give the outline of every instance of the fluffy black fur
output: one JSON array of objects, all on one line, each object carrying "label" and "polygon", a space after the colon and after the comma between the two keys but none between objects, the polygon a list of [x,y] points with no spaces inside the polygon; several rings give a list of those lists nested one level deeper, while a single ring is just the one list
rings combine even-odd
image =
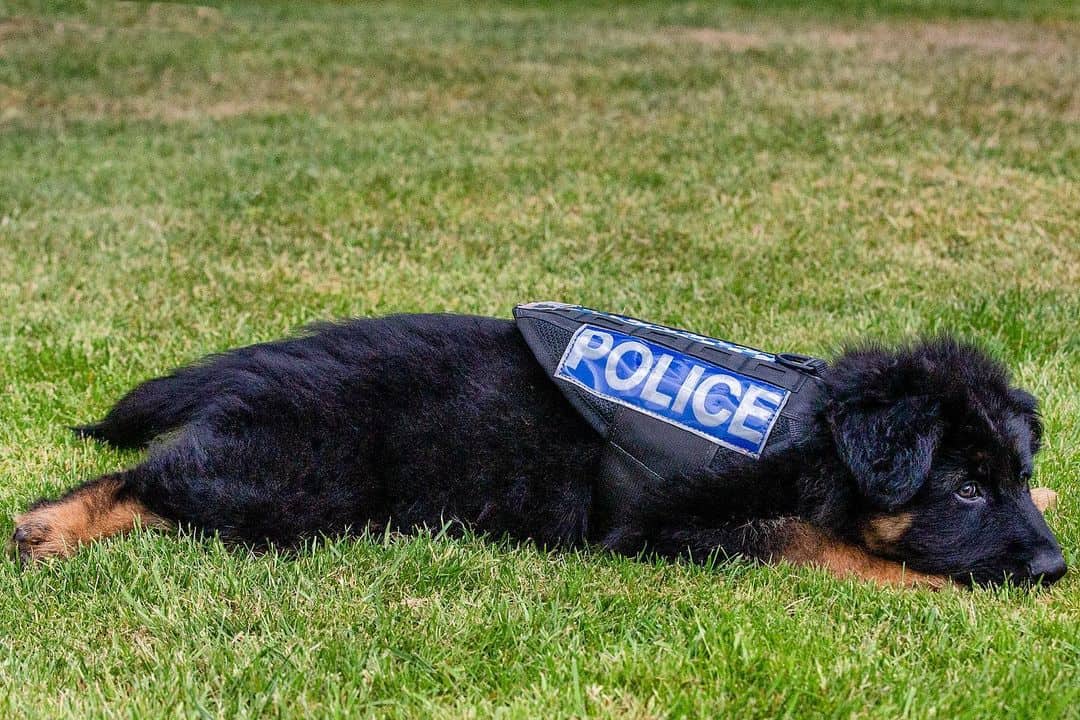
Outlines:
[{"label": "fluffy black fur", "polygon": [[621,553],[705,558],[717,552],[765,560],[778,557],[789,540],[783,518],[798,517],[852,544],[867,545],[866,528],[875,518],[905,516],[911,528],[874,551],[920,570],[975,582],[1055,580],[1065,571],[1061,551],[1027,492],[1041,430],[1033,396],[1010,386],[1006,371],[975,348],[942,338],[894,351],[863,349],[843,354],[825,374],[827,390],[812,429],[791,453],[759,462],[748,460],[721,476],[684,478],[619,522],[601,526],[592,512],[592,483],[603,441],[576,413],[536,362],[511,320],[452,315],[404,315],[317,326],[302,337],[233,350],[142,384],[121,400],[100,423],[77,428],[80,433],[124,447],[141,447],[165,433],[142,464],[121,474],[126,491],[164,518],[246,543],[289,545],[304,537],[370,528],[408,530],[456,521],[480,531],[555,546],[600,545]]}]

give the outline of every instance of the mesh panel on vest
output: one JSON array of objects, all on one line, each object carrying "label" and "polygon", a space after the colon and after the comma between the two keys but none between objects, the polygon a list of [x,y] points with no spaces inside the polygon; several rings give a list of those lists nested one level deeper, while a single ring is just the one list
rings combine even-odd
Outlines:
[{"label": "mesh panel on vest", "polygon": [[[747,458],[741,454],[724,447],[719,447],[708,468],[718,473],[729,471],[734,467],[746,462]],[[787,416],[782,415],[777,419],[770,437],[770,444],[775,447],[790,440],[793,424]]]},{"label": "mesh panel on vest", "polygon": [[774,426],[771,437],[773,442],[782,442],[786,441],[791,433],[792,428],[790,419],[785,415],[781,414]]},{"label": "mesh panel on vest", "polygon": [[[561,356],[563,351],[569,344],[573,334],[554,324],[540,321],[537,325],[537,329],[544,343],[557,357]],[[597,413],[605,422],[609,423],[613,421],[616,409],[615,404],[589,394],[575,391],[582,401]]]},{"label": "mesh panel on vest", "polygon": [[736,467],[740,464],[744,463],[748,460],[744,455],[723,447],[717,447],[715,455],[709,465],[710,470],[717,472],[730,471],[732,467]]}]

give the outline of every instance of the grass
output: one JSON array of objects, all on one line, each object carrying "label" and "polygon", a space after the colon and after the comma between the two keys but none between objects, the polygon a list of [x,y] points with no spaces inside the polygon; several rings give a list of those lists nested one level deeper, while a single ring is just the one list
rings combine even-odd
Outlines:
[{"label": "grass", "polygon": [[[1080,12],[1076,3],[835,0],[829,3],[421,4],[224,3],[212,6],[0,1],[0,512],[7,519],[34,499],[137,458],[74,439],[63,426],[97,417],[131,384],[206,352],[275,337],[313,319],[420,309],[505,315],[516,301],[556,298],[621,311],[767,348],[830,354],[854,338],[898,339],[945,328],[985,344],[1043,399],[1048,432],[1036,479],[1060,492],[1063,507],[1050,517],[1072,566],[1080,564],[1080,237]],[[830,579],[811,569],[663,565],[436,536],[315,543],[298,557],[256,556],[179,538],[141,533],[94,547],[69,562],[27,570],[0,560],[0,717],[154,717],[1077,717],[1080,712],[1080,580],[1075,572],[1050,592],[898,592]]]}]

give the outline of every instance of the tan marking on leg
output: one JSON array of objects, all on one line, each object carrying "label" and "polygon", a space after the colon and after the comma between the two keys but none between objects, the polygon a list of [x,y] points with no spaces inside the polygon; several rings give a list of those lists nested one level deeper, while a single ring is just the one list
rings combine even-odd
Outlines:
[{"label": "tan marking on leg", "polygon": [[34,561],[50,557],[69,557],[83,544],[102,538],[130,531],[138,523],[145,527],[165,528],[170,526],[169,522],[151,512],[137,500],[131,496],[118,497],[123,483],[116,477],[106,477],[86,484],[61,499],[32,509],[16,518],[13,545],[21,558]]},{"label": "tan marking on leg", "polygon": [[882,515],[871,519],[862,533],[863,540],[871,550],[885,551],[891,549],[910,528],[914,518],[912,513],[907,512],[894,515]]},{"label": "tan marking on leg", "polygon": [[1058,504],[1058,497],[1056,492],[1048,488],[1032,488],[1030,492],[1032,500],[1038,510],[1042,513],[1055,509]]},{"label": "tan marking on leg", "polygon": [[794,530],[792,539],[782,553],[783,558],[795,564],[819,567],[840,578],[856,577],[891,586],[941,588],[948,584],[948,577],[934,576],[908,569],[902,564],[872,555],[859,547],[841,541],[814,527],[800,522]]}]

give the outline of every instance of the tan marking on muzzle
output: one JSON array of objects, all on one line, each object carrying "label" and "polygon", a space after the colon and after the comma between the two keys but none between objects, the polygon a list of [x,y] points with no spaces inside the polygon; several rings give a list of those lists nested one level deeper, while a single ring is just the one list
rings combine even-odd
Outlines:
[{"label": "tan marking on muzzle", "polygon": [[1058,504],[1058,498],[1057,493],[1050,489],[1041,487],[1039,488],[1032,488],[1030,492],[1033,503],[1040,512],[1043,513],[1056,508]]}]

